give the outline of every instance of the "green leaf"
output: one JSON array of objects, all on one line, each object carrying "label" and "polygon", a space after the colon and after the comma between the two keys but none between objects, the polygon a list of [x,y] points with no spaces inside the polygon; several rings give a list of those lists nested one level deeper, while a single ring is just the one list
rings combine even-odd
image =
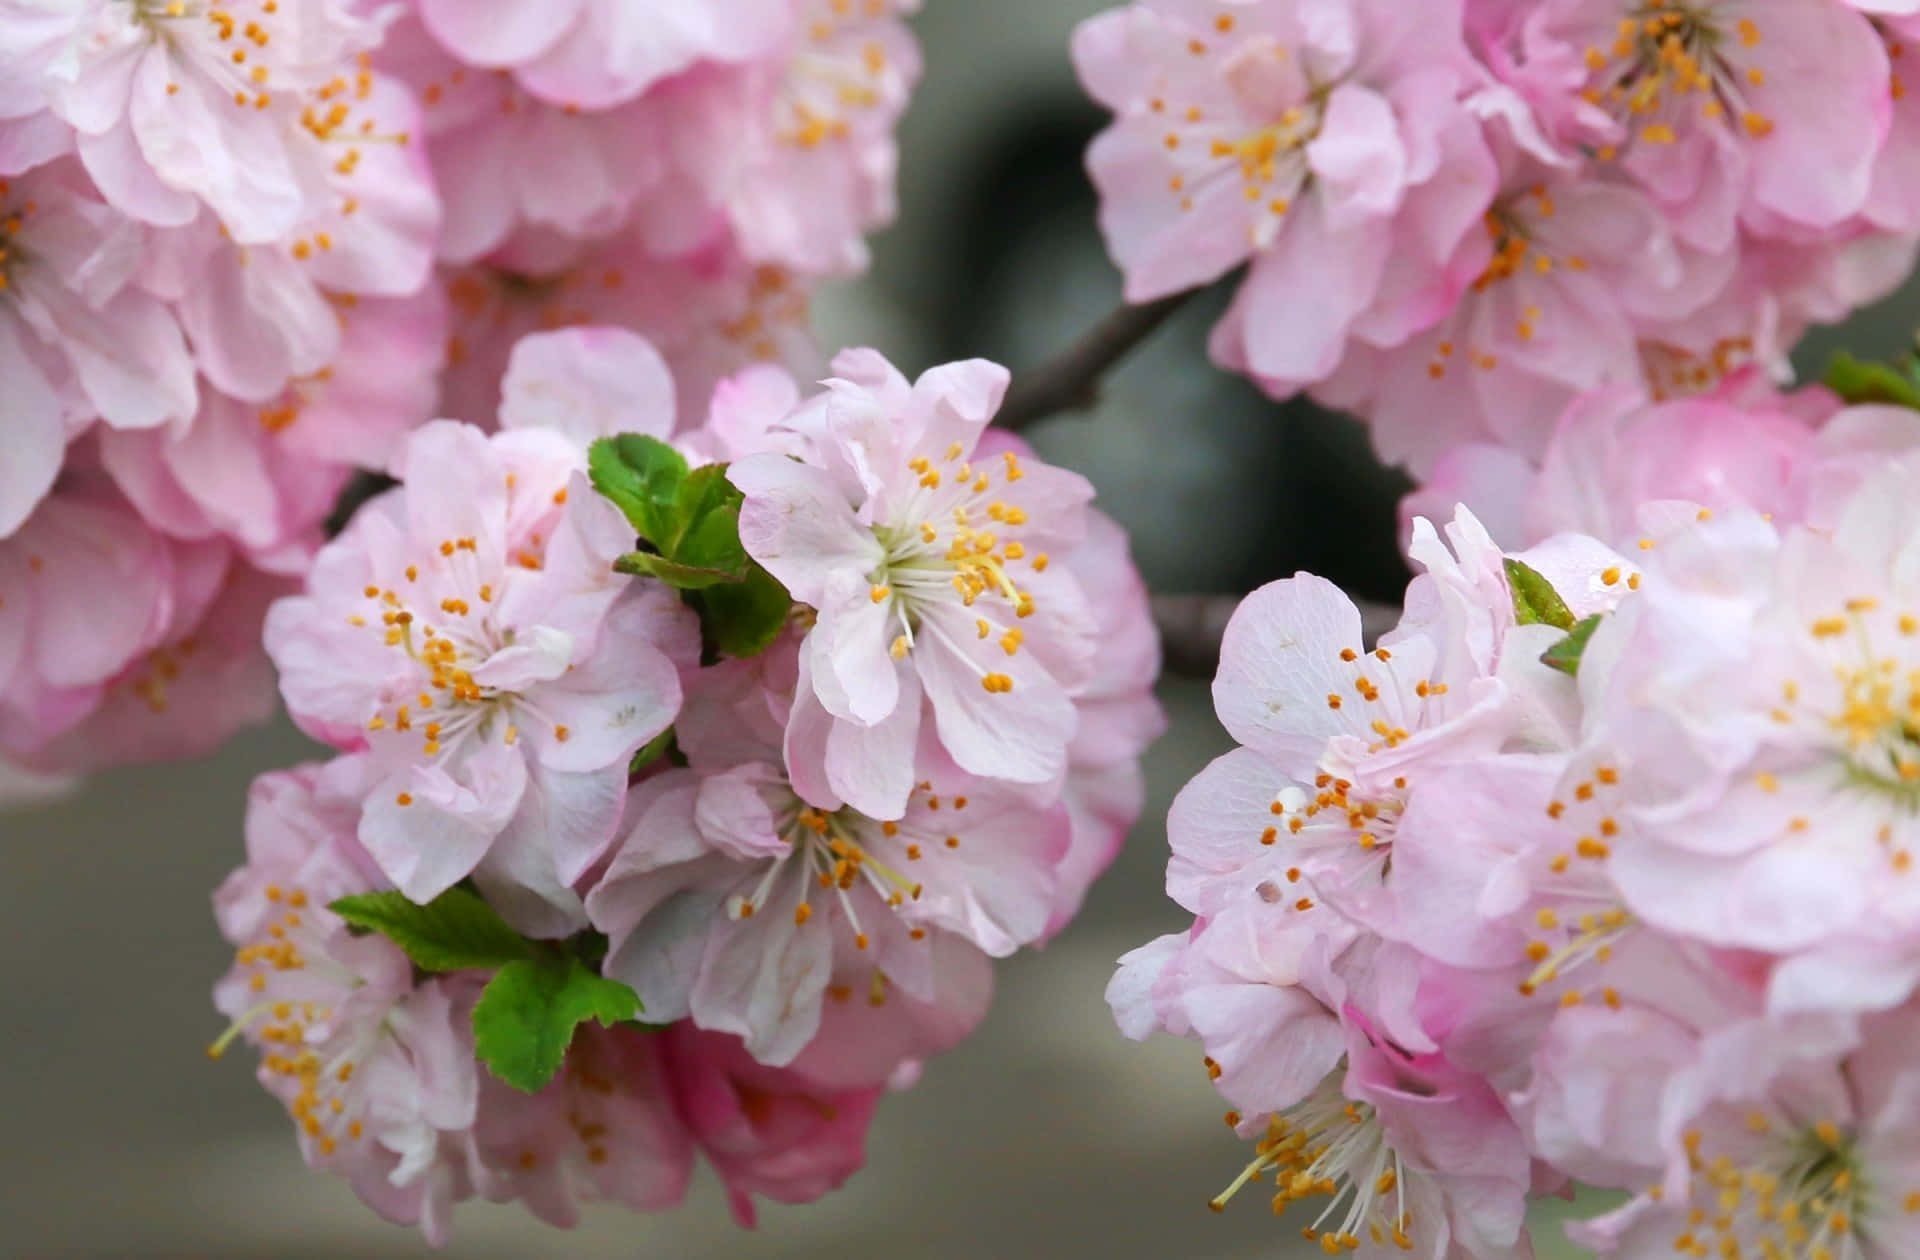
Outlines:
[{"label": "green leaf", "polygon": [[1539,658],[1544,664],[1572,676],[1577,676],[1587,643],[1602,621],[1602,614],[1593,614],[1577,622],[1565,637],[1547,649]]},{"label": "green leaf", "polygon": [[[670,545],[662,544],[662,549],[679,557],[688,538],[714,513],[732,509],[735,516],[744,496],[728,479],[726,464],[711,464],[692,470],[679,487],[676,503],[683,531]],[[730,533],[734,544],[738,547],[737,524]]]},{"label": "green leaf", "polygon": [[495,968],[530,956],[529,944],[476,894],[456,886],[423,905],[414,903],[395,890],[343,897],[328,907],[356,930],[380,933],[395,942],[419,968],[435,972]]},{"label": "green leaf", "polygon": [[674,750],[675,740],[675,732],[669,727],[651,740],[635,753],[630,762],[629,775],[636,774],[664,756],[668,756]]},{"label": "green leaf", "polygon": [[1860,360],[1844,350],[1835,352],[1829,360],[1824,382],[1849,404],[1886,403],[1920,409],[1920,380],[1916,380],[1914,365],[1910,363],[1905,372],[1888,363]]},{"label": "green leaf", "polygon": [[1564,601],[1548,580],[1534,569],[1515,559],[1505,558],[1503,563],[1511,591],[1516,620],[1519,625],[1546,624],[1565,630],[1572,630],[1576,620]]},{"label": "green leaf", "polygon": [[628,986],[595,974],[576,957],[559,960],[521,960],[504,965],[486,987],[472,1011],[476,1054],[501,1081],[530,1094],[544,1087],[561,1067],[577,1026],[591,1018],[608,1027],[633,1018],[642,1010],[637,995]]},{"label": "green leaf", "polygon": [[688,475],[686,460],[666,442],[640,434],[624,434],[595,441],[589,451],[589,476],[596,490],[620,508],[638,534],[666,552],[660,541],[669,535],[677,536],[678,520],[677,505],[679,492]]},{"label": "green leaf", "polygon": [[735,584],[715,585],[696,594],[694,602],[701,617],[703,637],[718,653],[737,658],[753,657],[768,648],[787,623],[793,607],[792,597],[780,582],[757,564],[751,564],[745,579]]}]

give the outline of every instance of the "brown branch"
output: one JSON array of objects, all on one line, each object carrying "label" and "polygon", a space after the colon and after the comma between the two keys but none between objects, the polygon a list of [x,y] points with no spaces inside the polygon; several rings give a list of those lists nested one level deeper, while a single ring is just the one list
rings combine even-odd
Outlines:
[{"label": "brown branch", "polygon": [[993,423],[1012,432],[1020,430],[1045,417],[1063,412],[1089,409],[1097,402],[1102,376],[1152,333],[1181,305],[1199,290],[1189,290],[1140,305],[1123,305],[1104,318],[1071,347],[1015,382]]},{"label": "brown branch", "polygon": [[[1164,670],[1169,675],[1211,679],[1217,670],[1220,647],[1227,624],[1243,597],[1236,595],[1156,595],[1152,597],[1153,617],[1162,637]],[[1356,601],[1361,617],[1364,642],[1370,645],[1399,622],[1400,609],[1366,601]]]}]

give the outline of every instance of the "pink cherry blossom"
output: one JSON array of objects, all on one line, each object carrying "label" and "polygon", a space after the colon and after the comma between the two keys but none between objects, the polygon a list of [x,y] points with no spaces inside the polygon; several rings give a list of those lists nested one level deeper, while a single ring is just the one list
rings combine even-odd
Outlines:
[{"label": "pink cherry blossom", "polygon": [[[769,659],[727,663],[701,673],[676,734],[691,766],[650,778],[632,791],[619,849],[586,900],[590,918],[611,940],[606,973],[632,984],[653,1019],[679,1019],[742,1037],[755,1059],[779,1066],[790,1064],[816,1039],[834,1007],[857,1000],[891,1025],[884,1037],[867,1036],[861,1054],[880,1081],[902,1060],[944,1049],[984,1013],[983,954],[1003,956],[1045,932],[1052,906],[1053,870],[1066,852],[1069,824],[1063,807],[1037,808],[1000,786],[976,781],[923,782],[898,820],[876,821],[847,809],[817,809],[797,794],[780,763],[780,745],[796,682],[795,646],[790,640]],[[843,1055],[837,1071],[859,1073]]]},{"label": "pink cherry blossom", "polygon": [[660,1211],[682,1200],[693,1170],[694,1144],[676,1108],[663,1036],[629,1027],[604,1028],[588,1023],[577,1029],[559,1074],[536,1094],[523,1093],[486,1074],[481,1077],[474,1140],[482,1171],[477,1179],[482,1194],[497,1201],[518,1200],[542,1220],[565,1229],[579,1223],[579,1202],[611,1201],[637,1211]]},{"label": "pink cherry blossom", "polygon": [[645,197],[636,220],[650,247],[661,253],[683,253],[697,224],[723,221],[748,259],[813,275],[863,271],[868,255],[862,236],[893,219],[898,158],[893,132],[921,69],[918,48],[899,14],[918,8],[917,0],[881,0],[855,5],[836,0],[798,0],[792,33],[771,55],[739,65],[698,70],[665,85],[647,100],[648,117],[665,155],[665,169]]},{"label": "pink cherry blossom", "polygon": [[[1905,875],[1914,839],[1905,783],[1918,773],[1905,732],[1912,635],[1913,467],[1895,463],[1867,481],[1848,504],[1834,532],[1772,529],[1737,512],[1716,517],[1654,547],[1635,617],[1608,631],[1600,660],[1620,662],[1597,677],[1608,738],[1636,759],[1620,771],[1635,823],[1616,850],[1610,869],[1630,910],[1663,930],[1710,943],[1794,956],[1902,938],[1913,930],[1919,904]],[[1841,1009],[1856,1001],[1843,984],[1828,996]]]},{"label": "pink cherry blossom", "polygon": [[750,1228],[756,1222],[755,1194],[786,1203],[808,1203],[835,1189],[865,1163],[865,1135],[883,1091],[881,1085],[855,1089],[823,1087],[794,1072],[755,1062],[738,1040],[679,1023],[660,1035],[678,1114],[725,1185],[736,1222]]},{"label": "pink cherry blossom", "polygon": [[686,259],[662,262],[630,240],[620,240],[594,251],[571,245],[523,270],[504,262],[451,271],[442,278],[450,301],[452,325],[440,413],[479,423],[494,415],[499,405],[499,387],[512,347],[529,333],[579,325],[622,326],[644,334],[669,362],[676,387],[681,428],[692,428],[704,421],[708,398],[717,382],[754,363],[779,363],[810,372],[819,356],[807,328],[808,297],[792,276],[774,269],[749,267],[729,241],[719,240]]},{"label": "pink cherry blossom", "polygon": [[118,429],[139,429],[188,419],[197,405],[193,366],[176,316],[138,281],[144,237],[141,227],[104,205],[73,165],[64,161],[0,183],[0,373],[9,381],[7,455],[0,473],[0,538],[13,533],[55,482],[67,440],[97,417]]},{"label": "pink cherry blossom", "polygon": [[1250,268],[1230,314],[1215,333],[1214,356],[1287,393],[1331,374],[1352,337],[1392,345],[1441,316],[1483,263],[1462,248],[1495,195],[1496,171],[1478,124],[1458,99],[1479,74],[1462,43],[1461,4],[1445,3],[1424,14],[1417,35],[1394,6],[1363,0],[1333,4],[1201,5],[1169,0],[1145,0],[1088,20],[1074,36],[1074,61],[1089,92],[1118,116],[1088,153],[1109,248],[1126,276],[1129,301],[1144,301],[1212,280],[1245,261]]},{"label": "pink cherry blossom", "polygon": [[1023,460],[1014,451],[973,462],[976,446],[1006,387],[1005,369],[978,360],[932,368],[912,386],[874,351],[843,352],[827,392],[803,403],[786,425],[810,439],[806,463],[770,453],[735,462],[729,477],[744,491],[740,535],[747,551],[818,615],[802,647],[802,680],[786,748],[801,793],[825,808],[843,801],[871,817],[898,817],[913,789],[923,707],[941,747],[968,774],[1018,783],[1047,784],[1062,775],[1078,721],[1072,697],[1090,669],[1094,633],[1084,594],[1071,574],[1051,564],[1052,554],[1081,541],[1090,486],[1075,474]]},{"label": "pink cherry blossom", "polygon": [[375,887],[373,865],[352,839],[353,800],[340,797],[334,772],[309,769],[265,777],[255,785],[248,812],[248,864],[229,877],[215,898],[223,933],[237,947],[234,966],[215,989],[216,1004],[234,1023],[213,1049],[217,1055],[237,1035],[261,1046],[260,1081],[289,1108],[308,1164],[343,1175],[367,1204],[395,1223],[419,1224],[432,1242],[445,1240],[453,1201],[469,1193],[466,1152],[476,1109],[476,1068],[466,1014],[472,994],[456,980],[415,981],[407,957],[384,937],[355,937],[325,906],[335,898]]},{"label": "pink cherry blossom", "polygon": [[349,0],[295,0],[237,17],[222,8],[150,6],[85,0],[73,7],[75,30],[67,50],[46,69],[54,110],[77,131],[77,154],[114,208],[145,222],[174,228],[191,222],[204,203],[243,245],[283,241],[312,211],[325,184],[326,158],[307,142],[306,132],[325,103],[357,72],[352,59],[378,42],[383,19],[365,16]]},{"label": "pink cherry blossom", "polygon": [[1892,1260],[1920,1244],[1920,1227],[1906,1205],[1920,1183],[1920,1168],[1911,1146],[1916,1087],[1909,1047],[1916,1018],[1910,1009],[1860,1023],[1821,1016],[1744,1022],[1710,1033],[1665,1092],[1657,1112],[1666,1175],[1624,1208],[1572,1228],[1574,1238],[1602,1255],[1638,1255],[1669,1248],[1678,1236],[1715,1251],[1790,1254],[1790,1248],[1869,1260]]},{"label": "pink cherry blossom", "polygon": [[577,876],[576,855],[603,847],[618,822],[631,755],[672,721],[680,702],[679,666],[691,665],[697,641],[691,614],[667,591],[611,573],[611,560],[631,545],[630,529],[576,469],[580,453],[559,434],[528,429],[489,439],[467,426],[439,421],[413,434],[395,470],[406,486],[362,508],[345,534],[321,552],[303,596],[281,602],[269,615],[266,636],[290,711],[307,730],[344,748],[368,747],[367,806],[358,834],[397,886],[415,900],[427,900],[471,872],[504,912],[535,932],[563,933],[584,923],[577,896],[565,885]]},{"label": "pink cherry blossom", "polygon": [[1739,0],[1706,9],[1685,8],[1650,16],[1629,0],[1550,0],[1521,19],[1519,58],[1578,59],[1585,75],[1556,83],[1561,99],[1542,102],[1548,117],[1569,113],[1566,99],[1587,94],[1605,118],[1596,128],[1591,111],[1579,114],[1580,132],[1561,138],[1592,146],[1670,212],[1681,236],[1700,248],[1718,252],[1730,245],[1737,221],[1768,231],[1836,227],[1867,204],[1877,156],[1890,122],[1886,50],[1867,19],[1838,5]]},{"label": "pink cherry blossom", "polygon": [[257,638],[266,603],[284,588],[239,562],[224,542],[181,543],[156,534],[97,474],[75,467],[69,485],[43,503],[15,537],[0,543],[0,752],[28,769],[52,776],[84,772],[120,761],[170,760],[205,754],[241,727],[264,721],[272,709],[272,677]]},{"label": "pink cherry blossom", "polygon": [[643,0],[638,4],[616,0],[508,0],[478,5],[452,0],[420,0],[420,16],[435,38],[465,63],[492,69],[511,69],[522,86],[551,103],[598,111],[633,99],[661,80],[704,61],[739,62],[766,55],[794,21],[789,0]]}]

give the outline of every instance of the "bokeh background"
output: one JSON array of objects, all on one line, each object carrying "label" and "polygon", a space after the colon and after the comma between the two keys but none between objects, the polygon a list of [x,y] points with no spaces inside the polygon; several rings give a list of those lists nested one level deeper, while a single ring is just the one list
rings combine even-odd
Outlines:
[{"label": "bokeh background", "polygon": [[[284,721],[201,763],[106,774],[82,796],[35,813],[0,817],[0,1156],[0,1257],[397,1257],[429,1254],[415,1236],[375,1220],[337,1181],[305,1172],[282,1110],[253,1084],[246,1055],[211,1064],[203,1048],[220,1029],[207,989],[230,959],[208,915],[208,893],[240,856],[244,788],[253,775],[315,754]],[[1205,681],[1169,679],[1161,689],[1173,724],[1150,761],[1151,803],[1127,850],[1073,927],[1046,949],[1003,964],[998,1003],[978,1036],[929,1067],[919,1088],[887,1102],[871,1135],[869,1168],[842,1191],[809,1208],[768,1207],[755,1234],[734,1229],[710,1175],[679,1213],[646,1218],[600,1209],[575,1234],[557,1235],[514,1209],[469,1205],[448,1255],[893,1258],[1102,1256],[1107,1260],[1319,1256],[1254,1193],[1215,1216],[1204,1202],[1237,1172],[1246,1150],[1226,1130],[1194,1044],[1163,1039],[1137,1046],[1115,1032],[1101,996],[1118,954],[1183,922],[1160,892],[1165,810],[1174,790],[1228,743],[1211,718]],[[872,275],[823,297],[816,314],[826,344],[876,344],[907,369],[978,353],[1024,368],[1042,361],[1118,302],[1118,279],[1101,250],[1079,154],[1101,119],[1075,88],[1065,50],[1070,29],[1104,0],[925,0],[926,77],[902,131],[901,222],[877,240]],[[1148,581],[1161,592],[1237,592],[1303,568],[1327,574],[1362,596],[1394,601],[1406,577],[1394,547],[1393,505],[1403,483],[1371,461],[1358,427],[1303,405],[1277,405],[1205,364],[1205,331],[1224,300],[1213,293],[1190,303],[1115,375],[1094,412],[1050,421],[1031,434],[1047,455],[1092,477],[1106,509],[1128,526]],[[1911,291],[1846,330],[1856,350],[1887,355],[1906,344],[1920,308]],[[1580,1255],[1561,1241],[1550,1204],[1535,1229],[1543,1257]],[[1812,339],[1808,361],[1822,358],[1831,333]]]}]

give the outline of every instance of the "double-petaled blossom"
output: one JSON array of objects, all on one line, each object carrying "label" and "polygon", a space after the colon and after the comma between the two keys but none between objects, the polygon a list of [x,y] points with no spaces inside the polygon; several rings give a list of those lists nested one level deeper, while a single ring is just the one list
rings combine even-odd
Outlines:
[{"label": "double-petaled blossom", "polygon": [[289,710],[306,730],[343,748],[366,747],[367,803],[359,837],[401,891],[425,901],[471,873],[515,920],[535,932],[563,933],[585,923],[572,883],[613,834],[623,805],[629,758],[673,720],[681,699],[679,672],[698,652],[692,616],[666,589],[614,575],[611,561],[632,544],[620,513],[586,486],[578,447],[555,431],[516,429],[492,438],[454,422],[437,422],[414,433],[395,468],[405,485],[362,509],[346,532],[320,554],[302,596],[282,602],[269,616],[267,636]]},{"label": "double-petaled blossom", "polygon": [[1479,124],[1460,101],[1479,74],[1462,39],[1459,3],[1433,5],[1416,27],[1393,5],[1354,0],[1329,5],[1144,0],[1089,20],[1075,35],[1075,63],[1090,93],[1118,116],[1089,152],[1089,165],[1102,196],[1101,227],[1126,279],[1128,300],[1144,301],[1210,281],[1244,262],[1249,268],[1232,309],[1215,334],[1214,354],[1284,392],[1332,374],[1351,341],[1392,346],[1442,315],[1482,267],[1467,244],[1494,194],[1497,171]]},{"label": "double-petaled blossom", "polygon": [[[818,1044],[846,1042],[834,1069],[843,1076],[883,1082],[900,1060],[943,1050],[983,1015],[987,992],[985,955],[1004,955],[1039,938],[1050,922],[1055,868],[1066,852],[1070,828],[1064,807],[1039,808],[1004,786],[953,775],[950,782],[920,781],[901,816],[881,822],[848,808],[818,807],[801,796],[782,765],[781,742],[795,730],[797,652],[791,637],[759,661],[727,663],[701,673],[676,734],[689,766],[650,778],[632,791],[621,847],[588,898],[588,915],[611,940],[606,971],[632,985],[650,1013],[739,1036],[757,1060],[784,1066]],[[868,1028],[853,1028],[835,1010],[856,1002],[872,1009]]]},{"label": "double-petaled blossom", "polygon": [[406,954],[385,938],[355,935],[326,907],[337,898],[377,888],[379,872],[353,839],[354,796],[341,785],[338,766],[267,775],[254,784],[247,815],[247,864],[229,876],[214,898],[222,933],[236,949],[234,965],[215,988],[216,1005],[234,1022],[213,1050],[217,1055],[237,1036],[260,1048],[260,1082],[288,1107],[308,1163],[343,1176],[368,1205],[395,1223],[419,1224],[431,1241],[445,1240],[453,1201],[470,1193],[470,1153],[479,1081],[466,1014],[474,993],[457,979],[416,980]]},{"label": "double-petaled blossom", "polygon": [[1004,449],[997,457],[976,449],[1007,385],[1005,369],[979,360],[934,367],[911,385],[875,352],[851,350],[835,359],[836,377],[791,415],[783,426],[806,440],[801,459],[770,453],[737,460],[728,475],[744,493],[740,534],[747,551],[816,614],[800,648],[800,685],[787,740],[788,765],[803,796],[820,808],[849,804],[871,818],[899,817],[919,780],[914,757],[924,728],[962,771],[1015,784],[1052,784],[1064,773],[1079,721],[1073,697],[1090,675],[1096,633],[1086,598],[1075,576],[1053,558],[1083,540],[1090,487],[1081,477]]}]

